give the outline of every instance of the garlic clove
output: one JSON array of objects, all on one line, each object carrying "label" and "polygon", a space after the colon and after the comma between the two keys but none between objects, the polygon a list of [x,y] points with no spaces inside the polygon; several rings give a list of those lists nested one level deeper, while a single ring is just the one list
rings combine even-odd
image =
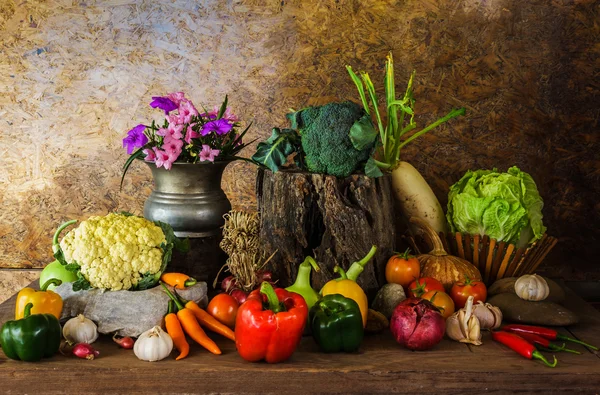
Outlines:
[{"label": "garlic clove", "polygon": [[481,328],[486,329],[495,329],[501,326],[503,316],[501,310],[497,307],[490,304],[479,301],[478,304],[473,307],[473,314],[478,318],[480,322]]},{"label": "garlic clove", "polygon": [[461,330],[458,317],[459,313],[456,312],[450,316],[446,321],[446,333],[449,338],[456,341],[459,341],[465,337]]}]

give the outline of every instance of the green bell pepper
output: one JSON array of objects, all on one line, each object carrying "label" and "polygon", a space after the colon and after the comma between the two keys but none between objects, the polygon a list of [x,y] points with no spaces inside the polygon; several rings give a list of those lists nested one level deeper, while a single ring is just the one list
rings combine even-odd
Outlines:
[{"label": "green bell pepper", "polygon": [[339,294],[331,294],[325,296],[312,307],[309,313],[309,318],[313,337],[323,352],[352,352],[357,351],[362,341],[364,333],[362,315],[359,307],[356,301]]},{"label": "green bell pepper", "polygon": [[31,314],[32,303],[28,303],[25,307],[23,319],[7,321],[2,327],[0,331],[0,344],[4,353],[8,358],[32,362],[38,361],[44,358],[50,357],[59,350],[61,339],[61,328],[58,320],[53,314]]}]

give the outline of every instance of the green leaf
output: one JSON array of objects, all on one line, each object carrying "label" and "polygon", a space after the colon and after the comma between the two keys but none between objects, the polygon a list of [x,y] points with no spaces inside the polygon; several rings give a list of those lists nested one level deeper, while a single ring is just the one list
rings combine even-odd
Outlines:
[{"label": "green leaf", "polygon": [[158,281],[159,277],[160,279],[160,274],[156,278],[156,274],[152,274],[148,272],[148,273],[144,274],[140,280],[138,282],[133,288],[135,290],[143,290],[148,289],[154,287]]},{"label": "green leaf", "polygon": [[142,156],[143,154],[143,149],[145,149],[145,147],[141,147],[130,156],[125,163],[123,167],[123,172],[120,183],[120,189],[122,189],[122,185],[124,180],[124,178],[128,170],[128,169],[134,160]]},{"label": "green leaf", "polygon": [[299,136],[297,131],[290,129],[284,129],[274,128],[271,137],[265,141],[258,144],[256,153],[252,156],[252,160],[259,164],[267,167],[274,172],[278,171],[280,167],[284,165],[287,161],[288,156],[295,152],[301,153],[302,152],[300,135]]},{"label": "green leaf", "polygon": [[65,264],[65,269],[71,272],[75,273],[79,272],[81,267],[77,262],[73,262],[66,265]]},{"label": "green leaf", "polygon": [[377,165],[375,160],[373,159],[375,158],[370,157],[366,163],[365,166],[365,174],[369,177],[375,178],[383,176],[383,174],[380,169]]},{"label": "green leaf", "polygon": [[59,246],[55,253],[53,255],[55,259],[61,263],[61,265],[66,266],[68,265],[64,256],[64,254],[62,250]]},{"label": "green leaf", "polygon": [[363,84],[361,80],[352,69],[351,66],[346,65],[346,68],[351,78],[355,84],[359,93],[365,112],[370,115],[370,108],[367,100],[366,97]]},{"label": "green leaf", "polygon": [[376,139],[378,135],[378,133],[373,124],[369,115],[365,113],[365,115],[355,122],[350,129],[349,134],[350,139],[355,149],[360,151],[368,147],[372,146]]},{"label": "green leaf", "polygon": [[227,108],[228,98],[227,94],[219,110],[217,117],[217,119],[221,119]]},{"label": "green leaf", "polygon": [[91,285],[87,279],[85,279],[85,278],[81,272],[77,272],[78,279],[74,282],[72,284],[72,290],[75,292],[82,290],[86,290],[91,288]]}]

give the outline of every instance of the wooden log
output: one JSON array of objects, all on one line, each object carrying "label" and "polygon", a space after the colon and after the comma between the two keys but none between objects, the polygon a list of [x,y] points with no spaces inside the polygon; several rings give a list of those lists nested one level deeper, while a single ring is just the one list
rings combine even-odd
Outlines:
[{"label": "wooden log", "polygon": [[333,268],[338,265],[345,269],[367,254],[372,245],[379,247],[373,260],[357,280],[371,298],[385,282],[385,265],[395,248],[394,210],[390,177],[386,176],[374,179],[361,175],[354,175],[344,178],[304,172],[280,171],[276,173],[263,169],[258,170],[256,191],[261,224],[261,238],[268,255],[278,250],[270,265],[281,286],[288,286],[295,281],[298,266],[307,255],[314,256],[321,270],[312,274],[312,286],[317,289],[336,276]]}]

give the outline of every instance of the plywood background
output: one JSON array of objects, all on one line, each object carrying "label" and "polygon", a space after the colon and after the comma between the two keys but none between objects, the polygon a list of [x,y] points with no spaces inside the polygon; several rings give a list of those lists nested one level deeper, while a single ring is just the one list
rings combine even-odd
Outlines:
[{"label": "plywood background", "polygon": [[[454,107],[465,106],[469,115],[428,135],[406,150],[403,156],[421,170],[445,205],[448,187],[468,169],[497,167],[504,170],[514,164],[534,175],[546,204],[543,214],[550,233],[560,238],[559,245],[549,258],[546,270],[571,279],[600,278],[596,264],[600,249],[600,137],[599,132],[600,2],[588,0],[467,0],[339,1],[298,0],[284,1],[98,0],[0,0],[0,261],[0,268],[40,268],[51,259],[51,235],[58,224],[69,218],[80,219],[118,209],[140,213],[152,186],[149,170],[138,163],[129,171],[123,191],[118,190],[121,168],[127,156],[120,142],[128,129],[161,113],[147,107],[152,96],[183,89],[198,105],[213,106],[229,93],[231,106],[245,120],[254,122],[250,138],[269,136],[272,126],[286,126],[284,115],[288,109],[340,99],[358,99],[343,65],[368,70],[381,88],[385,55],[390,49],[394,53],[398,85],[403,86],[412,69],[417,69],[416,94],[421,126]],[[254,209],[254,166],[236,162],[227,170],[223,186],[236,208]]]}]

